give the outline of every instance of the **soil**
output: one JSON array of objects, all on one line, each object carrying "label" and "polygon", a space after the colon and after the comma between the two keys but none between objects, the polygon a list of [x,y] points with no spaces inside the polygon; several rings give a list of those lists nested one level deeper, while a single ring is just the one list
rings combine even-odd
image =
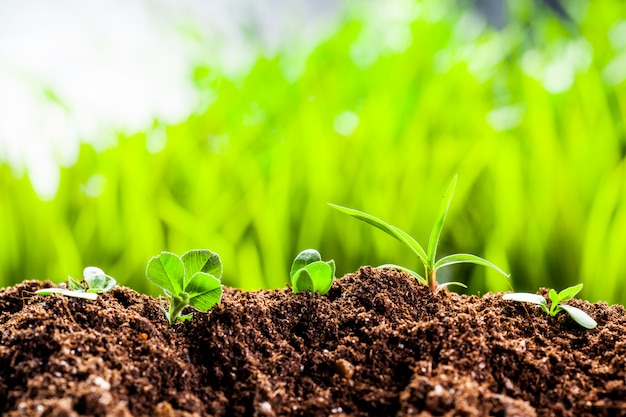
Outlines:
[{"label": "soil", "polygon": [[564,313],[553,319],[531,305],[501,300],[501,294],[487,294],[481,297],[445,292],[434,294],[401,272],[364,267],[335,281],[328,295],[294,294],[288,289],[248,292],[225,287],[222,302],[208,313],[195,312],[193,320],[169,328],[156,300],[121,286],[93,301],[58,296],[36,296],[31,293],[52,283],[29,281],[0,291],[0,411],[3,416],[156,416],[160,417],[233,416],[626,416],[626,315],[623,307],[573,300],[568,303],[587,311],[599,324],[593,331],[581,328]]}]

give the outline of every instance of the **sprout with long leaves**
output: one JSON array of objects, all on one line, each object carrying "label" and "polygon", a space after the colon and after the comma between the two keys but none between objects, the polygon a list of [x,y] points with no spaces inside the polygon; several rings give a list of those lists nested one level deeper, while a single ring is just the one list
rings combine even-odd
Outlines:
[{"label": "sprout with long leaves", "polygon": [[550,299],[551,303],[550,307],[547,306],[547,301],[542,295],[522,292],[518,293],[508,293],[503,296],[503,300],[508,300],[531,303],[537,305],[547,314],[552,317],[556,316],[559,312],[564,311],[577,323],[581,326],[587,329],[592,329],[597,326],[597,322],[586,313],[580,309],[566,304],[560,304],[571,299],[584,287],[582,283],[575,286],[569,287],[557,293],[554,289],[550,289],[548,295]]},{"label": "sprout with long leaves", "polygon": [[448,187],[440,206],[437,219],[431,231],[427,251],[412,237],[402,230],[370,214],[350,208],[328,203],[333,208],[367,223],[379,229],[397,239],[414,252],[424,268],[424,275],[404,267],[393,264],[386,264],[379,267],[387,267],[401,270],[415,277],[417,281],[429,287],[434,293],[449,285],[455,285],[466,287],[463,283],[457,282],[437,283],[436,274],[440,268],[460,263],[472,263],[492,268],[507,277],[510,275],[492,263],[475,255],[464,253],[449,255],[436,260],[436,255],[442,228],[456,187],[457,176],[455,176]]}]

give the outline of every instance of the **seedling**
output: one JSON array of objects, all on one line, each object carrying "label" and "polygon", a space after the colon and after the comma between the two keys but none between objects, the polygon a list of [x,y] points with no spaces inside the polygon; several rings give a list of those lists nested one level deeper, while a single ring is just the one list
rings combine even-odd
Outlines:
[{"label": "seedling", "polygon": [[308,249],[301,252],[293,261],[290,273],[292,289],[296,293],[307,291],[316,292],[322,295],[326,294],[329,290],[333,282],[335,271],[335,266],[334,259],[326,262],[322,261],[321,256],[318,251],[312,249]]},{"label": "seedling", "polygon": [[83,272],[83,277],[86,284],[86,287],[79,281],[68,275],[68,288],[46,288],[35,291],[36,294],[43,295],[60,294],[72,297],[93,300],[97,299],[99,293],[107,292],[114,288],[116,284],[116,280],[112,277],[106,274],[99,268],[91,266],[85,268]]},{"label": "seedling", "polygon": [[203,312],[207,311],[220,301],[223,292],[220,280],[222,273],[222,265],[219,256],[210,250],[201,249],[188,251],[180,257],[170,252],[162,252],[149,261],[146,272],[147,278],[162,289],[169,303],[168,311],[161,305],[162,310],[170,325],[174,325],[178,321],[185,321],[191,318],[192,314],[181,315],[183,308],[189,306]]},{"label": "seedling", "polygon": [[588,329],[592,329],[597,326],[597,322],[586,313],[575,307],[561,303],[572,299],[583,287],[582,283],[575,286],[569,287],[558,293],[554,289],[550,289],[548,294],[551,302],[550,308],[547,307],[547,300],[541,295],[529,293],[510,293],[503,296],[503,300],[511,300],[521,302],[526,302],[539,305],[544,312],[551,316],[556,316],[559,312],[564,311],[568,313],[573,320],[581,326]]},{"label": "seedling", "polygon": [[393,226],[374,216],[361,211],[329,203],[330,206],[342,212],[352,216],[377,228],[400,241],[414,252],[424,267],[424,276],[407,268],[392,264],[387,264],[379,266],[398,269],[408,273],[416,278],[418,282],[428,286],[433,292],[437,292],[442,288],[449,285],[455,285],[466,287],[463,283],[457,282],[437,283],[436,274],[437,270],[443,267],[460,263],[472,263],[492,268],[509,278],[509,275],[492,263],[475,255],[463,253],[448,255],[436,261],[436,254],[441,232],[457,182],[457,175],[451,182],[443,198],[436,221],[431,231],[427,251],[411,236],[397,227]]}]

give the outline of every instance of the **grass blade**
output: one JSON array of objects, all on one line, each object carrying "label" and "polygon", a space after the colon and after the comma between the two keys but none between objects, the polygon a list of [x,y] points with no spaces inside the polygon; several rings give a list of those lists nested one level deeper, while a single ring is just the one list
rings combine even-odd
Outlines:
[{"label": "grass blade", "polygon": [[442,258],[434,264],[433,269],[436,270],[442,267],[460,263],[471,263],[492,268],[507,277],[511,276],[494,264],[482,258],[475,255],[469,254],[454,254]]},{"label": "grass blade", "polygon": [[438,285],[437,286],[435,291],[435,295],[436,294],[441,290],[448,287],[448,286],[453,285],[459,286],[465,288],[468,286],[460,282],[454,281],[451,282],[442,283]]},{"label": "grass blade", "polygon": [[456,187],[457,179],[457,175],[455,175],[448,187],[441,203],[439,210],[438,217],[431,231],[428,247],[427,258],[431,269],[434,269],[437,248],[442,228]]},{"label": "grass blade", "polygon": [[419,274],[416,272],[407,268],[394,264],[384,264],[377,267],[378,268],[384,268],[395,269],[406,273],[414,277],[420,283],[424,285],[427,285],[427,280]]},{"label": "grass blade", "polygon": [[364,212],[346,207],[328,203],[332,208],[356,218],[375,227],[402,242],[414,252],[422,262],[428,262],[428,257],[425,251],[417,241],[405,232],[398,228],[374,216]]}]

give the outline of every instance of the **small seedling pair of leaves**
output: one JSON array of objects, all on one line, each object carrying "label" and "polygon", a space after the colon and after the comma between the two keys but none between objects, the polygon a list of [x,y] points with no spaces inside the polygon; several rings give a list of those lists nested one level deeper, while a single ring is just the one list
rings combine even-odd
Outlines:
[{"label": "small seedling pair of leaves", "polygon": [[379,229],[398,240],[412,250],[424,267],[424,276],[407,268],[393,264],[387,264],[379,266],[401,270],[415,277],[417,281],[430,287],[433,292],[437,292],[442,288],[449,285],[455,285],[466,287],[463,283],[457,282],[437,283],[436,274],[437,270],[443,267],[459,263],[472,263],[492,268],[507,277],[510,276],[492,263],[475,255],[462,253],[449,255],[437,260],[436,254],[442,229],[456,187],[457,177],[455,176],[449,185],[441,203],[436,221],[431,231],[427,251],[412,237],[401,229],[365,212],[329,203],[330,206],[339,211],[354,217]]},{"label": "small seedling pair of leaves", "polygon": [[503,296],[503,300],[511,300],[521,302],[526,302],[538,305],[546,313],[551,316],[556,316],[559,312],[564,311],[568,313],[573,320],[581,326],[588,329],[592,329],[597,326],[597,322],[586,313],[575,307],[561,303],[572,299],[583,287],[582,283],[575,286],[569,287],[557,293],[554,289],[550,289],[548,294],[551,302],[550,308],[547,307],[547,300],[541,295],[529,293],[510,293]]},{"label": "small seedling pair of leaves", "polygon": [[99,268],[91,266],[85,268],[83,272],[83,277],[86,284],[86,287],[79,281],[68,275],[68,288],[46,288],[35,291],[36,294],[43,295],[60,294],[72,297],[92,300],[96,300],[99,293],[107,292],[114,288],[116,284],[116,280],[112,277],[107,275]]},{"label": "small seedling pair of leaves", "polygon": [[293,261],[290,273],[291,285],[295,294],[304,291],[316,292],[322,295],[326,294],[329,290],[333,282],[335,271],[335,265],[334,260],[323,262],[320,253],[313,249],[308,249],[301,252]]},{"label": "small seedling pair of leaves", "polygon": [[163,252],[150,260],[147,266],[146,274],[148,279],[162,289],[169,303],[169,309],[161,308],[170,325],[174,325],[178,321],[184,321],[191,318],[193,314],[181,315],[183,308],[189,306],[203,312],[207,311],[220,301],[223,292],[220,280],[222,273],[222,264],[218,255],[210,250],[201,249],[188,251],[180,257],[170,252]]}]

